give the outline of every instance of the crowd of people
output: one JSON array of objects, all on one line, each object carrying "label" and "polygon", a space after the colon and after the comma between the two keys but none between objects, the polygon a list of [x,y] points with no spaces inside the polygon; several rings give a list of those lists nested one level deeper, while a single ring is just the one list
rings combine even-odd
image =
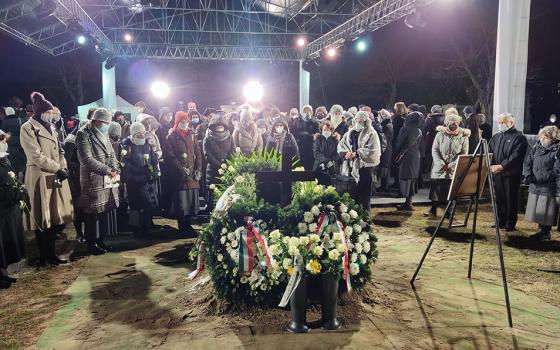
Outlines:
[{"label": "crowd of people", "polygon": [[491,171],[494,175],[500,228],[515,230],[519,187],[522,180],[530,186],[526,218],[540,225],[534,238],[549,239],[551,227],[557,224],[560,192],[559,128],[548,124],[538,133],[539,141],[526,156],[527,138],[515,128],[513,115],[503,114],[498,118],[499,132],[492,136],[492,129],[483,114],[476,114],[473,107],[467,106],[460,112],[453,106],[433,105],[429,111],[422,105],[397,102],[391,110],[375,110],[368,106],[351,107],[346,110],[340,105],[294,108],[285,114],[271,104],[258,109],[245,105],[228,113],[216,108],[207,108],[200,114],[195,102],[179,103],[175,110],[164,106],[156,115],[141,101],[135,104],[138,114],[134,121],[120,111],[111,112],[104,108],[92,108],[84,118],[62,118],[60,111],[41,94],[35,91],[31,96],[31,107],[23,108],[20,99],[12,99],[0,123],[0,287],[5,288],[16,280],[8,275],[8,266],[25,257],[24,230],[35,231],[41,265],[56,265],[66,263],[55,252],[55,240],[63,236],[65,226],[73,223],[79,241],[86,244],[90,254],[99,255],[111,250],[103,238],[131,231],[140,239],[162,229],[153,223],[154,215],[176,219],[181,233],[196,235],[190,221],[204,208],[211,211],[214,199],[211,185],[217,183],[220,166],[236,151],[247,155],[274,148],[279,155],[289,151],[307,171],[315,171],[320,184],[344,184],[354,199],[369,210],[373,194],[391,192],[405,199],[398,210],[413,211],[412,199],[429,173],[431,206],[424,216],[437,217],[439,206],[445,205],[458,156],[473,152],[481,139],[488,140],[493,156]]}]

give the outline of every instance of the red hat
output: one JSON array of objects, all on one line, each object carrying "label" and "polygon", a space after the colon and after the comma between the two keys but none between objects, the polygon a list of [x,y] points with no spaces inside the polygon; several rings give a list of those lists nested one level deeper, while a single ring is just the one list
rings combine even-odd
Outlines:
[{"label": "red hat", "polygon": [[45,99],[45,98],[41,93],[37,92],[33,92],[31,95],[33,114],[35,116],[39,117],[45,112],[54,108],[52,104],[52,103]]}]

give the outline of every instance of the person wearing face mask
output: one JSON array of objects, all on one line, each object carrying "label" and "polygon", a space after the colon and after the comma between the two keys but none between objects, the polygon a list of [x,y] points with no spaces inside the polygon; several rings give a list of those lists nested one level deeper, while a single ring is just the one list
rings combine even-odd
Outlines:
[{"label": "person wearing face mask", "polygon": [[278,118],[273,121],[271,128],[272,130],[265,143],[265,148],[267,151],[273,149],[277,150],[278,154],[282,154],[283,150],[288,147],[292,148],[292,153],[295,158],[299,159],[300,157],[299,149],[296,141],[294,137],[290,132],[287,124],[282,118]]},{"label": "person wearing face mask", "polygon": [[463,154],[468,154],[469,148],[469,138],[471,135],[471,130],[461,128],[460,125],[462,118],[455,114],[451,114],[445,117],[444,126],[438,126],[436,130],[438,131],[432,146],[432,153],[433,163],[431,173],[430,200],[432,201],[431,207],[424,215],[428,217],[437,217],[437,208],[447,202],[447,198],[451,182],[454,174],[455,166],[459,156]]},{"label": "person wearing face mask", "polygon": [[335,136],[332,125],[328,120],[321,123],[321,133],[316,134],[314,137],[313,149],[314,159],[313,171],[317,172],[318,183],[327,186],[332,184],[331,177],[338,173],[340,158],[337,151],[338,143],[340,139]]},{"label": "person wearing face mask", "polygon": [[391,113],[385,109],[381,109],[378,114],[381,119],[381,127],[386,140],[386,148],[384,152],[382,152],[380,163],[377,169],[377,174],[382,186],[376,189],[376,190],[380,192],[389,192],[389,187],[390,171],[392,159],[393,150],[392,146],[393,142],[393,127],[391,119]]},{"label": "person wearing face mask", "polygon": [[405,202],[401,205],[397,206],[398,210],[409,211],[413,211],[412,198],[417,192],[417,180],[419,172],[420,162],[420,153],[422,133],[420,129],[422,115],[418,112],[411,112],[406,117],[405,123],[399,134],[397,144],[393,154],[396,159],[401,158],[400,162],[393,162],[398,164],[398,183],[401,196],[405,198]]},{"label": "person wearing face mask", "polygon": [[489,151],[494,154],[491,160],[492,164],[490,168],[494,176],[494,180],[499,226],[507,231],[514,231],[517,221],[519,190],[521,179],[523,163],[527,148],[528,142],[522,132],[517,130],[514,125],[514,119],[512,115],[507,112],[498,116],[497,120],[498,124],[499,132],[492,137],[489,143]]},{"label": "person wearing face mask", "polygon": [[26,121],[25,117],[15,112],[14,108],[10,107],[5,109],[6,117],[2,124],[2,129],[11,136],[8,138],[7,145],[9,146],[10,150],[8,157],[11,164],[19,180],[23,180],[26,166],[26,158],[20,142],[20,131],[22,126]]},{"label": "person wearing face mask", "polygon": [[199,213],[199,196],[200,180],[202,176],[202,153],[193,131],[189,126],[190,120],[188,114],[182,111],[178,111],[175,115],[175,120],[174,127],[167,138],[167,144],[165,156],[168,168],[168,177],[169,185],[173,194],[171,198],[171,215],[178,220],[179,229],[187,234],[192,235],[197,233],[191,225],[191,218]]},{"label": "person wearing face mask", "polygon": [[65,139],[67,135],[66,131],[64,127],[64,121],[62,118],[61,112],[57,106],[53,107],[54,113],[52,123],[56,131],[59,142],[63,144]]},{"label": "person wearing face mask", "polygon": [[367,113],[363,111],[358,111],[354,118],[352,127],[341,139],[337,147],[337,151],[343,160],[341,170],[341,175],[353,177],[357,183],[354,193],[349,194],[353,198],[365,208],[369,214],[371,202],[371,194],[373,179],[373,169],[379,164],[381,155],[381,148],[379,138],[377,132],[372,128],[370,119]]},{"label": "person wearing face mask", "polygon": [[120,124],[116,122],[112,122],[109,124],[108,135],[109,139],[114,151],[116,156],[120,161],[119,143],[120,145],[122,131],[121,128]]},{"label": "person wearing face mask", "polygon": [[117,215],[116,211],[119,206],[119,188],[108,186],[108,180],[118,175],[117,158],[108,136],[110,122],[112,118],[110,112],[104,108],[99,108],[93,114],[88,124],[77,132],[76,139],[76,146],[80,167],[80,178],[81,192],[80,203],[84,216],[86,243],[90,254],[95,255],[103,254],[110,249],[104,242],[105,237],[117,235]]},{"label": "person wearing face mask", "polygon": [[443,114],[443,110],[441,105],[435,105],[431,107],[430,113],[427,118],[425,124],[425,150],[423,167],[425,172],[431,172],[432,165],[433,161],[431,152],[434,140],[437,134],[438,134],[437,127],[444,124],[445,115]]},{"label": "person wearing face mask", "polygon": [[[393,130],[394,134],[393,141],[393,150],[396,150],[400,131],[404,126],[406,117],[408,112],[407,108],[404,102],[397,102],[394,106],[394,112],[392,118]],[[399,170],[397,165],[393,163],[391,170],[391,174],[394,180],[392,187],[392,189],[399,190],[400,186],[399,183]]]},{"label": "person wearing face mask", "polygon": [[332,106],[328,117],[333,127],[334,133],[338,134],[342,138],[348,130],[348,126],[346,120],[344,116],[344,111],[341,105],[336,104]]},{"label": "person wearing face mask", "polygon": [[327,110],[325,106],[318,106],[315,112],[315,117],[319,122],[323,121],[323,119],[327,118]]},{"label": "person wearing face mask", "polygon": [[208,189],[209,186],[218,182],[217,178],[219,175],[218,170],[232,154],[234,149],[233,139],[228,128],[226,126],[227,124],[225,118],[217,115],[210,120],[208,130],[203,142],[203,151],[206,161],[206,171],[207,201],[210,211],[213,207],[213,191]]},{"label": "person wearing face mask", "polygon": [[55,249],[56,234],[63,230],[64,226],[72,222],[73,212],[71,196],[67,180],[68,174],[67,165],[63,150],[57,138],[52,122],[54,116],[53,105],[38,92],[31,93],[33,103],[33,116],[21,126],[20,139],[21,145],[25,153],[27,161],[27,169],[25,175],[25,185],[30,197],[31,211],[24,214],[24,223],[26,230],[35,230],[40,256],[40,265],[58,265],[67,261],[56,256]]},{"label": "person wearing face mask", "polygon": [[215,114],[215,109],[211,108],[206,108],[202,116],[198,111],[194,110],[189,111],[188,115],[191,120],[190,126],[194,132],[196,137],[199,142],[201,147],[204,138],[208,127],[208,122]]},{"label": "person wearing face mask", "polygon": [[235,149],[239,148],[244,155],[249,156],[255,152],[260,153],[263,148],[263,141],[261,133],[256,124],[252,119],[252,112],[248,109],[243,109],[240,114],[240,122],[234,131],[232,136]]},{"label": "person wearing face mask", "polygon": [[121,161],[123,165],[121,179],[129,190],[127,194],[130,210],[129,221],[128,225],[136,238],[141,238],[148,237],[152,222],[152,217],[158,206],[158,201],[156,184],[157,176],[154,172],[158,165],[158,158],[146,139],[146,130],[142,123],[136,122],[131,124],[131,135],[122,142],[121,146],[123,155]]},{"label": "person wearing face mask", "polygon": [[267,141],[270,136],[270,133],[269,128],[266,123],[265,120],[261,119],[257,119],[255,123],[262,138],[263,146],[263,148]]},{"label": "person wearing face mask", "polygon": [[119,124],[121,128],[121,132],[120,139],[123,140],[127,138],[130,134],[130,124],[127,120],[126,117],[122,111],[115,111],[114,115],[113,116],[113,121],[118,123]]},{"label": "person wearing face mask", "polygon": [[20,205],[20,201],[24,201],[30,206],[27,193],[19,191],[14,187],[13,183],[17,183],[21,186],[12,167],[8,158],[8,147],[7,140],[8,136],[4,131],[0,130],[0,289],[8,288],[18,280],[9,276],[8,271],[8,266],[19,262],[25,258],[26,254],[26,249],[22,218],[22,211]]},{"label": "person wearing face mask", "polygon": [[310,119],[314,117],[313,111],[313,107],[310,105],[305,105],[302,109],[302,113],[307,116],[308,119]]},{"label": "person wearing face mask", "polygon": [[560,204],[560,187],[557,182],[560,176],[560,130],[555,126],[546,126],[539,131],[538,136],[539,140],[532,148],[525,159],[523,167],[523,174],[525,184],[529,185],[529,193],[526,206],[525,219],[538,224],[538,231],[529,237],[538,240],[551,240],[551,227],[557,224]]},{"label": "person wearing face mask", "polygon": [[314,118],[310,118],[307,114],[300,116],[297,109],[293,108],[291,111],[291,123],[290,130],[296,140],[298,147],[300,156],[301,164],[305,169],[307,171],[311,171],[313,167],[314,163],[313,145],[314,135],[319,132],[319,123]]}]

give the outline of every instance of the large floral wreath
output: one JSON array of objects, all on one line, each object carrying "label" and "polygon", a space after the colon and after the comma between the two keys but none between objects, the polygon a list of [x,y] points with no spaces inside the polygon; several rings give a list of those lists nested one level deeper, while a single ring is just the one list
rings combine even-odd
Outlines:
[{"label": "large floral wreath", "polygon": [[371,279],[371,264],[377,259],[376,240],[368,213],[346,194],[340,196],[333,187],[326,187],[313,182],[301,182],[294,184],[292,203],[284,208],[256,198],[255,172],[263,170],[278,170],[281,158],[273,152],[266,152],[249,157],[237,153],[223,165],[220,174],[221,184],[212,188],[220,197],[208,223],[199,237],[198,248],[192,251],[192,258],[203,256],[218,296],[234,304],[277,304],[291,274],[297,269],[306,275],[331,274],[340,278],[348,288],[359,288]]}]

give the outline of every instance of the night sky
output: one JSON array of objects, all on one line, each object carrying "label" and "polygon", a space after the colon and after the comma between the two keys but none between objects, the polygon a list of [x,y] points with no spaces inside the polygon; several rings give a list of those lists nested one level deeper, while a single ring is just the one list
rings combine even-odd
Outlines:
[{"label": "night sky", "polygon": [[[319,59],[320,68],[312,74],[311,101],[313,105],[340,103],[346,107],[363,103],[378,108],[383,107],[384,101],[375,89],[388,81],[387,64],[396,71],[398,83],[397,99],[409,103],[416,102],[429,105],[436,103],[449,103],[467,104],[471,103],[462,80],[442,82],[432,76],[445,74],[438,59],[442,52],[448,49],[446,42],[453,38],[459,46],[475,27],[474,21],[485,21],[495,28],[498,5],[498,0],[448,0],[434,4],[423,14],[428,25],[424,30],[411,30],[399,21],[367,35],[368,51],[358,55],[351,44],[347,44],[336,60],[331,62]],[[117,93],[131,103],[142,99],[155,106],[156,102],[150,95],[150,83],[156,79],[165,80],[172,88],[172,94],[166,104],[174,106],[178,100],[196,100],[200,108],[242,101],[242,85],[253,78],[265,84],[265,100],[286,110],[298,103],[298,64],[281,62],[228,61],[192,62],[170,61],[149,61],[140,59],[118,60],[117,69]],[[11,96],[16,95],[28,102],[30,92],[36,89],[44,92],[50,100],[62,107],[63,113],[72,115],[77,110],[63,88],[57,67],[63,62],[80,64],[84,70],[84,103],[101,98],[101,80],[100,65],[94,54],[83,50],[57,58],[50,57],[20,43],[0,32],[0,105],[5,104]],[[560,113],[559,83],[560,79],[559,59],[560,55],[560,0],[533,0],[530,34],[529,65],[532,77],[528,84],[530,115],[538,121],[546,119],[550,113]]]}]

